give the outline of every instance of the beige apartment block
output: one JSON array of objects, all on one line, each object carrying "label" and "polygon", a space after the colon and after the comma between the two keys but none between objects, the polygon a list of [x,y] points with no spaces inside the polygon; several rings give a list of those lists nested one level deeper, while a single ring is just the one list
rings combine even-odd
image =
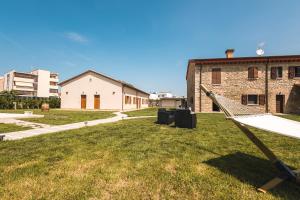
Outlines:
[{"label": "beige apartment block", "polygon": [[14,70],[13,70],[9,72],[4,75],[3,85],[4,85],[3,89],[7,91],[11,91],[14,90],[19,96],[42,97],[49,97],[53,96],[58,97],[58,81],[59,83],[58,74],[56,73],[52,73],[46,70],[42,70],[38,69],[40,70],[35,70],[29,73],[18,72]]},{"label": "beige apartment block", "polygon": [[148,104],[149,94],[123,81],[117,80],[110,77],[91,70],[85,72],[60,83],[61,89],[61,108],[66,109],[86,109],[115,110],[131,110],[136,109],[147,108]]},{"label": "beige apartment block", "polygon": [[219,110],[200,88],[200,84],[204,84],[211,91],[242,103],[242,104],[258,108],[266,112],[277,113],[300,113],[300,55],[280,56],[237,57],[233,57],[233,50],[230,49],[226,51],[226,58],[202,59],[197,59],[189,60],[186,76],[187,86],[187,102],[194,112],[213,112]]},{"label": "beige apartment block", "polygon": [[4,77],[0,77],[0,91],[1,93],[4,89]]}]

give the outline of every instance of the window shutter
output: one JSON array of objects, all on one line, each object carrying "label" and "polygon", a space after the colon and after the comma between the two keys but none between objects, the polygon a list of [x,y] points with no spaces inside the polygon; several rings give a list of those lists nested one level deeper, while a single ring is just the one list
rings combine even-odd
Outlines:
[{"label": "window shutter", "polygon": [[277,78],[276,75],[276,67],[271,67],[271,79],[276,79]]},{"label": "window shutter", "polygon": [[247,95],[242,95],[241,99],[241,103],[244,105],[247,105]]},{"label": "window shutter", "polygon": [[265,105],[265,96],[266,95],[263,94],[259,95],[259,105]]},{"label": "window shutter", "polygon": [[253,78],[258,78],[258,68],[257,67],[253,67]]},{"label": "window shutter", "polygon": [[248,77],[249,79],[253,78],[254,74],[253,73],[253,69],[254,68],[250,67],[248,69]]},{"label": "window shutter", "polygon": [[221,70],[220,68],[217,72],[217,80],[216,78],[217,84],[221,84]]},{"label": "window shutter", "polygon": [[212,69],[212,84],[221,84],[221,69],[219,68],[214,68],[216,69]]},{"label": "window shutter", "polygon": [[289,67],[288,74],[289,79],[293,79],[295,76],[295,67]]}]

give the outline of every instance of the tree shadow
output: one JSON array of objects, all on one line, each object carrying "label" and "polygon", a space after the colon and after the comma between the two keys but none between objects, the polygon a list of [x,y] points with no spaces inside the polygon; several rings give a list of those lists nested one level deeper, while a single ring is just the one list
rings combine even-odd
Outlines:
[{"label": "tree shadow", "polygon": [[[224,173],[229,174],[235,177],[242,182],[245,182],[257,188],[261,186],[276,176],[278,173],[277,169],[272,165],[270,161],[250,155],[239,152],[227,155],[212,159],[204,162],[209,165],[219,169]],[[286,181],[277,187],[269,191],[275,196],[278,196],[282,198],[293,199],[299,199],[300,195],[300,185],[293,182]]]}]

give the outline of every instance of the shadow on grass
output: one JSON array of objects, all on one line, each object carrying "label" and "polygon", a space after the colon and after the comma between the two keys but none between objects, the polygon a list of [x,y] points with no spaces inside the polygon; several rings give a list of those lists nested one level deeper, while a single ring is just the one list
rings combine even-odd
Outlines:
[{"label": "shadow on grass", "polygon": [[[242,182],[245,182],[257,188],[261,186],[276,176],[278,172],[272,165],[270,161],[263,159],[250,155],[239,152],[235,153],[205,161],[205,163],[218,169],[227,174],[229,174],[235,177]],[[269,191],[275,196],[290,199],[299,199],[300,195],[300,185],[292,182],[286,181],[277,187]]]}]

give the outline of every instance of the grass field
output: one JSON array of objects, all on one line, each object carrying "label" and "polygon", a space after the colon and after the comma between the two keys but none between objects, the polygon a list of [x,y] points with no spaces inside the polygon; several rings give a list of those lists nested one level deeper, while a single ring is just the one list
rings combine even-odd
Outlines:
[{"label": "grass field", "polygon": [[129,117],[144,116],[156,116],[157,114],[158,108],[156,107],[154,108],[148,108],[139,110],[124,112],[125,115],[126,113]]},{"label": "grass field", "polygon": [[[17,141],[0,142],[0,199],[133,199],[268,199],[299,199],[300,193],[300,187],[288,182],[265,194],[258,193],[255,188],[261,185],[273,177],[276,171],[273,167],[247,138],[235,126],[231,121],[224,119],[222,114],[198,114],[198,128],[191,130],[177,128],[155,124],[155,118],[122,121],[112,124],[107,124],[54,134],[40,136]],[[300,167],[300,142],[293,139],[256,130],[257,135],[284,161],[294,167]]]},{"label": "grass field", "polygon": [[[42,111],[35,109],[37,110],[33,110],[33,113],[36,114],[44,115],[44,118],[31,118],[23,119],[21,120],[39,123],[54,125],[59,125],[78,122],[93,120],[107,118],[114,116],[113,112],[103,111],[75,111],[59,110],[55,110],[53,109],[48,112],[40,112]],[[4,112],[11,113],[11,112],[16,113],[24,113],[25,110],[0,110],[0,112]]]},{"label": "grass field", "polygon": [[6,124],[0,123],[0,133],[4,133],[18,131],[26,130],[31,129],[30,127],[16,126],[18,125],[12,124]]}]

